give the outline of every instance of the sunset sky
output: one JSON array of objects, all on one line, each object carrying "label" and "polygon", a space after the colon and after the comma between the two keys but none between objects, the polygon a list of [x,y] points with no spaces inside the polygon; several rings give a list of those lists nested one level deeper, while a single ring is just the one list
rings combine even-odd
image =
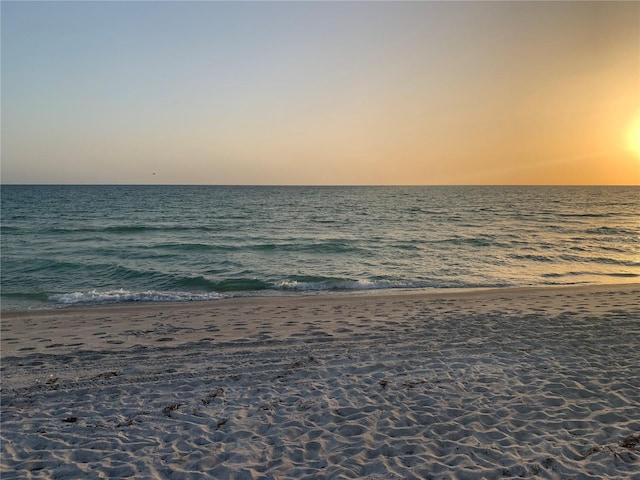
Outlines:
[{"label": "sunset sky", "polygon": [[2,152],[1,175],[2,183],[324,184],[640,184],[640,2],[20,2],[2,1]]}]

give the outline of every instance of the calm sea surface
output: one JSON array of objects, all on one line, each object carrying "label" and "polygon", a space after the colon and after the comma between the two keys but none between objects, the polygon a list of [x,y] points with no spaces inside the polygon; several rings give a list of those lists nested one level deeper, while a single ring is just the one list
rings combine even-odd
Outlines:
[{"label": "calm sea surface", "polygon": [[1,187],[1,309],[38,308],[72,304],[206,300],[239,295],[299,295],[313,292],[411,288],[492,287],[562,284],[640,282],[640,187],[237,187],[215,186],[6,186]]}]

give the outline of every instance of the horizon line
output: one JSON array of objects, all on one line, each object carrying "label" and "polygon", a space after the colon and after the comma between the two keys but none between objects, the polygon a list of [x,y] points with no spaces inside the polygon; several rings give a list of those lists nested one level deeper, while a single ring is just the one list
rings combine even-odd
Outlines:
[{"label": "horizon line", "polygon": [[7,183],[0,182],[0,187],[5,186],[162,186],[175,187],[179,186],[218,187],[300,187],[304,188],[317,187],[347,187],[351,188],[364,187],[374,187],[378,188],[383,187],[639,187],[640,184],[557,184],[552,183],[546,184],[474,184],[360,184],[248,184],[240,184],[190,183],[97,183]]}]

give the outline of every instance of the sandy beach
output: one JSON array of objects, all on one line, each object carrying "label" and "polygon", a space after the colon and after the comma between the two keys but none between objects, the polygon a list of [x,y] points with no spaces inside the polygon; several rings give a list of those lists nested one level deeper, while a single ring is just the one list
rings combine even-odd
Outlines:
[{"label": "sandy beach", "polygon": [[233,299],[202,303],[139,305],[2,313],[1,479],[263,479],[298,478],[357,479],[469,478],[640,479],[640,284],[627,285],[513,289],[458,292],[339,295]]}]

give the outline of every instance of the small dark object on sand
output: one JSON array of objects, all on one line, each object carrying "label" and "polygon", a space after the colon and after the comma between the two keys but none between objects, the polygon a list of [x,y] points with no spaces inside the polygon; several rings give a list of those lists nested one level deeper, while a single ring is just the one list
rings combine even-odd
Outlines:
[{"label": "small dark object on sand", "polygon": [[109,379],[115,376],[118,376],[118,373],[114,371],[107,371],[109,372],[104,372],[99,374],[92,378],[92,380],[107,379]]},{"label": "small dark object on sand", "polygon": [[215,398],[224,394],[224,388],[220,387],[218,387],[214,392],[209,395],[209,397],[214,398]]},{"label": "small dark object on sand", "polygon": [[619,442],[619,445],[624,448],[626,448],[632,450],[639,444],[640,444],[640,434],[636,434],[634,435],[630,435],[626,437]]},{"label": "small dark object on sand", "polygon": [[170,405],[163,408],[163,413],[168,416],[170,416],[170,413],[179,409],[179,407],[183,405],[184,404],[172,404],[174,405]]},{"label": "small dark object on sand", "polygon": [[224,418],[223,419],[217,422],[217,429],[219,429],[223,426],[228,422],[228,419]]}]

